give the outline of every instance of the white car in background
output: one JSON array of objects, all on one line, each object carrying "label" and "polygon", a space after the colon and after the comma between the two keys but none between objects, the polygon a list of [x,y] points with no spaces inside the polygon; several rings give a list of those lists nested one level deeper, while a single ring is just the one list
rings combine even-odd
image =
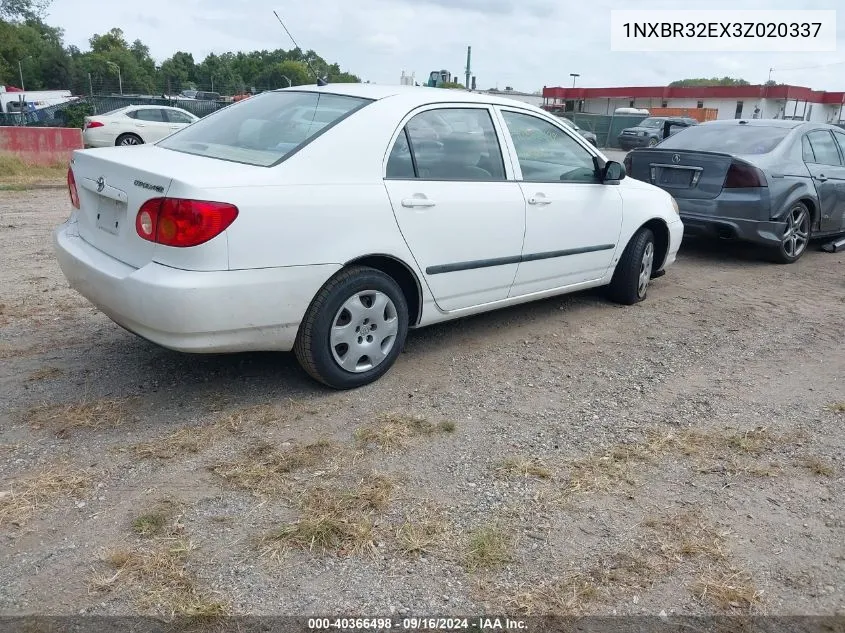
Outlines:
[{"label": "white car in background", "polygon": [[86,147],[108,147],[118,145],[138,145],[156,142],[173,133],[199,120],[197,116],[180,108],[165,106],[127,106],[101,115],[85,117],[84,121],[83,134],[83,142]]},{"label": "white car in background", "polygon": [[431,88],[331,84],[271,91],[238,102],[153,145],[131,148],[75,150],[67,178],[73,212],[53,234],[58,261],[70,284],[118,324],[148,340],[171,349],[189,352],[294,351],[305,371],[333,388],[352,388],[372,382],[388,371],[402,350],[409,329],[591,287],[607,286],[609,298],[626,305],[644,300],[650,280],[674,262],[684,230],[672,195],[652,185],[626,177],[623,166],[606,158],[576,132],[539,108],[500,97]]}]

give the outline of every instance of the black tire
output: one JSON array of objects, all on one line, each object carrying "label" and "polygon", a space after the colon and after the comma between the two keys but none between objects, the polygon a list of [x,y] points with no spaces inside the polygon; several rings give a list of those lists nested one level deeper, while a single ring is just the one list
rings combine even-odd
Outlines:
[{"label": "black tire", "polygon": [[[608,289],[608,296],[613,301],[625,305],[632,305],[645,299],[647,295],[648,281],[653,273],[655,241],[653,232],[647,228],[642,228],[631,238],[618,262]],[[651,259],[646,282],[644,286],[640,283],[644,267],[644,258],[650,245]]]},{"label": "black tire", "polygon": [[124,133],[117,137],[115,144],[117,146],[128,146],[144,144],[143,139],[137,135],[133,133]]},{"label": "black tire", "polygon": [[[301,324],[294,346],[294,352],[300,364],[307,373],[316,380],[334,389],[351,389],[374,382],[388,371],[402,351],[407,334],[409,320],[407,303],[401,289],[394,279],[379,270],[362,266],[352,266],[342,270],[326,282],[312,301]],[[388,353],[380,362],[368,370],[353,372],[343,368],[335,358],[330,339],[333,324],[342,307],[357,294],[366,291],[382,292],[392,303],[397,321],[397,331]]]},{"label": "black tire", "polygon": [[[781,264],[790,264],[796,262],[806,251],[812,238],[812,216],[806,204],[799,202],[792,206],[787,215],[788,224],[782,243],[770,249],[769,253],[771,261]],[[787,239],[787,235],[795,235],[796,226],[804,236],[801,241],[800,248],[797,248],[798,241],[790,245]]]},{"label": "black tire", "polygon": [[659,142],[659,139],[655,137],[651,137],[648,141],[648,147],[652,147],[656,146]]}]

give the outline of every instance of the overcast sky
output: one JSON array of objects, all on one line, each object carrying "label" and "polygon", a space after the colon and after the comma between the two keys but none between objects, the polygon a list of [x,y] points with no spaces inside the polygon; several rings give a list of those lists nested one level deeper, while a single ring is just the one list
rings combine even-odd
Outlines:
[{"label": "overcast sky", "polygon": [[[417,81],[424,81],[431,70],[445,69],[463,77],[468,44],[472,46],[472,68],[481,89],[510,86],[530,93],[545,86],[571,85],[570,73],[580,73],[578,85],[588,87],[662,85],[679,78],[730,75],[758,84],[767,81],[770,66],[775,68],[771,79],[821,90],[845,90],[845,33],[842,28],[845,6],[838,17],[836,53],[626,53],[610,51],[610,8],[683,9],[676,0],[656,0],[648,2],[608,0],[260,0],[146,0],[132,3],[119,0],[53,0],[47,22],[64,29],[66,42],[87,50],[89,37],[115,26],[122,28],[128,40],[141,39],[159,63],[178,50],[191,52],[198,63],[207,53],[293,47],[271,12],[277,10],[300,45],[375,83],[398,84],[401,71],[416,72]],[[838,0],[708,0],[706,9],[836,9]]]}]

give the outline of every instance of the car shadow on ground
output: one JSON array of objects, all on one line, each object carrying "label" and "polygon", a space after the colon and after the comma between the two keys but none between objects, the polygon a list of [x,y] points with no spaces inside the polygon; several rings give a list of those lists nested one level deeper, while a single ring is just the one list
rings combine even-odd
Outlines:
[{"label": "car shadow on ground", "polygon": [[699,260],[703,263],[711,263],[723,265],[772,265],[766,248],[750,243],[736,240],[691,236],[685,235],[678,255],[678,259],[694,259]]},{"label": "car shadow on ground", "polygon": [[[337,392],[314,381],[302,370],[292,352],[251,352],[224,354],[190,354],[169,350],[124,331],[114,324],[114,331],[103,332],[103,339],[96,345],[85,347],[75,359],[68,358],[75,366],[74,376],[79,388],[87,390],[97,385],[109,385],[108,396],[179,394],[177,399],[187,402],[211,396],[225,398],[231,405],[246,406],[269,400],[319,398]],[[618,307],[604,298],[603,289],[594,289],[523,304],[409,331],[404,351],[389,376],[411,381],[415,363],[449,362],[456,352],[462,353],[473,347],[495,346],[511,341],[537,338],[538,326],[584,313],[592,308],[611,309]],[[380,388],[378,380],[371,388]]]},{"label": "car shadow on ground", "polygon": [[[702,237],[685,235],[678,255],[679,259],[690,258],[700,260],[704,263],[717,263],[721,265],[754,265],[769,266],[773,265],[770,254],[770,249],[756,244],[734,240]],[[812,240],[807,248],[806,256],[819,252],[823,252],[821,248],[830,239]]]},{"label": "car shadow on ground", "polygon": [[[256,352],[225,354],[189,354],[168,350],[124,332],[115,326],[115,333],[106,335],[104,343],[85,350],[84,359],[77,360],[80,372],[89,375],[85,383],[104,380],[111,383],[115,391],[143,393],[175,390],[185,399],[205,397],[212,393],[223,394],[234,403],[249,404],[261,399],[319,397],[336,392],[311,379],[299,366],[294,354],[282,352]],[[563,330],[568,319],[577,319],[592,310],[609,310],[622,308],[605,299],[603,287],[521,304],[410,331],[403,353],[394,372],[414,372],[413,363],[447,362],[458,353],[535,338],[551,324],[560,323]],[[767,260],[765,250],[743,242],[686,237],[678,257],[680,263],[733,269],[776,266]],[[673,281],[671,268],[666,276],[653,281],[653,293]],[[128,357],[132,359],[130,367],[114,359]],[[813,244],[810,249],[819,251],[819,245]]]}]

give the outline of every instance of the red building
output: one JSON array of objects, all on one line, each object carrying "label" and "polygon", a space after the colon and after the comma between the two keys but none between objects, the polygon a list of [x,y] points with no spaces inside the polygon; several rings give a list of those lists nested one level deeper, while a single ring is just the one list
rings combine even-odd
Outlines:
[{"label": "red building", "polygon": [[655,86],[589,88],[543,87],[543,107],[550,110],[577,111],[600,114],[611,114],[618,108],[712,108],[718,111],[717,118],[786,118],[838,123],[843,119],[842,107],[845,102],[845,92],[816,91],[806,87],[787,85],[749,85],[745,86],[717,86],[683,87]]}]

